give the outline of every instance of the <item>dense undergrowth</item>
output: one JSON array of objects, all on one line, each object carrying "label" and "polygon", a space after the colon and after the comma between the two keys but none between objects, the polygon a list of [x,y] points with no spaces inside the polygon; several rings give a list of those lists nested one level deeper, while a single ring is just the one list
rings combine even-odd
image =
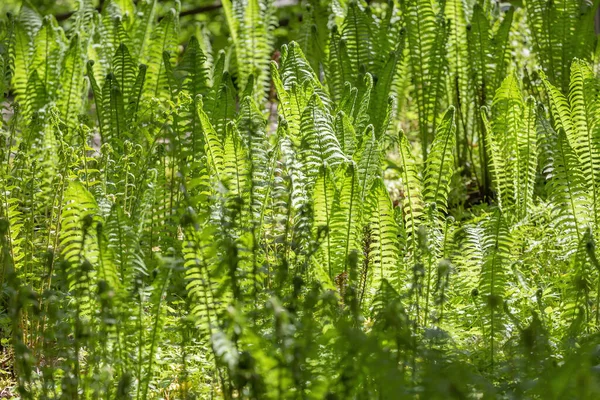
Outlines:
[{"label": "dense undergrowth", "polygon": [[[60,25],[52,15],[41,16],[29,2],[0,23],[0,244],[0,305],[1,395],[37,399],[247,398],[252,399],[468,399],[483,398],[600,399],[600,265],[595,247],[600,235],[600,91],[594,19],[599,0],[527,0],[512,4],[483,0],[404,0],[381,2],[308,0],[291,12],[268,0],[225,0],[212,17],[222,22],[225,40],[202,25],[180,35],[179,3],[171,9],[152,0],[111,0],[98,11],[89,0],[80,0],[78,11]],[[277,31],[282,11],[286,13],[286,32]]]}]

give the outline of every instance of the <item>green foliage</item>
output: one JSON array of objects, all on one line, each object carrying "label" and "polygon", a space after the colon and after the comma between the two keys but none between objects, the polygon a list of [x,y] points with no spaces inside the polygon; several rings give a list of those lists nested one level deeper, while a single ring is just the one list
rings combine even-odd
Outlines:
[{"label": "green foliage", "polygon": [[[83,398],[365,399],[526,398],[594,399],[600,396],[596,346],[600,327],[600,270],[595,243],[600,237],[600,86],[593,28],[596,1],[536,1],[505,3],[460,0],[344,1],[307,0],[293,6],[269,0],[225,1],[219,6],[185,1],[126,0],[59,2],[54,7],[29,0],[15,8],[0,24],[0,365],[0,394],[24,399]],[[73,14],[43,15],[70,6]]]}]

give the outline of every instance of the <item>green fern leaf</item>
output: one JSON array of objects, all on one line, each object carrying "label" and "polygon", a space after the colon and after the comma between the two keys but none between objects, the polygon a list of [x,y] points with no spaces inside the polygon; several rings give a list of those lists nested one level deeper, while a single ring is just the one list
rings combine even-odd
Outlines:
[{"label": "green fern leaf", "polygon": [[61,255],[69,264],[67,275],[69,286],[73,290],[81,282],[78,282],[79,273],[77,270],[86,262],[94,263],[97,256],[96,251],[95,231],[92,230],[94,224],[99,210],[95,200],[82,184],[76,181],[70,182],[64,195],[64,203],[61,216],[61,226],[60,241]]},{"label": "green fern leaf", "polygon": [[314,213],[313,222],[313,234],[317,240],[320,240],[320,245],[317,253],[315,257],[326,273],[329,277],[333,277],[334,269],[335,248],[332,247],[332,226],[334,203],[336,196],[336,189],[332,174],[329,168],[322,166],[316,181],[313,192],[312,197]]},{"label": "green fern leaf", "polygon": [[223,146],[213,126],[203,108],[202,98],[198,97],[196,102],[198,115],[205,141],[205,151],[208,156],[211,167],[216,174],[218,179],[222,180],[223,162]]},{"label": "green fern leaf", "polygon": [[335,133],[339,143],[342,150],[345,155],[351,157],[354,153],[356,146],[356,134],[354,128],[350,119],[347,114],[342,111],[339,111],[336,116],[334,123]]},{"label": "green fern leaf", "polygon": [[364,201],[373,183],[373,180],[381,175],[381,153],[379,143],[376,138],[373,126],[369,125],[366,129],[363,135],[363,143],[359,151],[355,153],[355,159],[358,165],[359,187],[359,198]]},{"label": "green fern leaf", "polygon": [[398,239],[399,231],[395,219],[391,201],[386,187],[382,179],[378,178],[373,183],[368,194],[366,201],[365,219],[370,230],[371,240],[368,251],[370,264],[373,272],[370,287],[377,289],[382,286],[384,279],[394,285],[400,275],[400,257]]},{"label": "green fern leaf", "polygon": [[493,111],[494,115],[493,132],[488,132],[489,150],[500,152],[496,154],[489,154],[495,164],[492,173],[503,175],[494,177],[497,185],[505,184],[501,189],[502,195],[502,206],[506,210],[513,207],[516,211],[516,217],[523,218],[532,204],[533,188],[537,166],[535,130],[535,123],[536,119],[533,98],[524,103],[516,77],[511,74],[503,82],[497,91],[493,101]]},{"label": "green fern leaf", "polygon": [[231,193],[235,196],[242,196],[246,189],[248,177],[250,169],[248,161],[247,149],[243,141],[235,124],[230,122],[226,129],[226,134],[223,149],[223,177]]},{"label": "green fern leaf", "polygon": [[[346,52],[351,63],[349,67],[351,71],[360,71],[361,68],[367,71],[371,69],[374,58],[371,27],[372,23],[370,13],[367,13],[364,7],[359,3],[354,1],[349,3],[341,34],[341,39],[345,44]],[[356,82],[350,81],[354,84]]]},{"label": "green fern leaf", "polygon": [[432,0],[408,0],[403,3],[404,7],[403,12],[406,18],[406,23],[409,53],[412,67],[412,75],[415,82],[416,97],[419,115],[419,127],[423,160],[427,158],[428,149],[432,132],[432,126],[436,125],[436,115],[439,101],[442,97],[444,71],[445,65],[445,47],[447,35],[444,21],[436,18]]},{"label": "green fern leaf", "polygon": [[13,28],[12,39],[10,43],[11,47],[9,51],[10,61],[12,74],[11,81],[11,85],[15,94],[15,101],[22,102],[27,90],[27,81],[31,70],[32,44],[32,39],[25,28],[18,22],[14,22]]},{"label": "green fern leaf", "polygon": [[424,202],[422,192],[422,185],[419,170],[415,159],[413,155],[412,148],[405,134],[400,131],[399,138],[399,151],[401,171],[402,187],[404,194],[402,201],[402,207],[404,218],[405,230],[407,234],[409,249],[414,253],[417,248],[418,235],[417,231],[422,222],[424,215]]},{"label": "green fern leaf", "polygon": [[133,19],[133,23],[130,29],[133,47],[132,51],[134,60],[145,60],[148,55],[151,38],[154,27],[156,7],[156,0],[140,0],[137,4],[138,15]]},{"label": "green fern leaf", "polygon": [[60,74],[59,70],[61,57],[65,46],[66,40],[63,30],[59,28],[58,24],[53,16],[44,17],[43,23],[34,40],[35,49],[31,61],[31,68],[37,71],[47,91],[50,98],[54,98],[58,80]]},{"label": "green fern leaf", "polygon": [[58,94],[57,105],[63,119],[70,129],[74,129],[77,123],[77,119],[83,106],[84,76],[85,61],[82,57],[81,47],[79,37],[75,36],[71,40],[70,46],[65,55],[63,62],[60,80],[61,89]]},{"label": "green fern leaf", "polygon": [[340,188],[334,204],[331,225],[331,241],[335,250],[332,265],[332,275],[329,277],[333,280],[341,274],[348,272],[348,268],[350,264],[352,256],[356,256],[359,264],[362,253],[360,240],[362,211],[361,202],[359,196],[359,180],[356,166],[353,162],[349,162],[346,167],[340,169]]},{"label": "green fern leaf", "polygon": [[121,90],[124,104],[129,104],[131,93],[136,81],[137,69],[126,45],[122,43],[117,50],[112,62],[114,79]]},{"label": "green fern leaf", "polygon": [[578,155],[581,162],[581,169],[586,178],[587,191],[591,194],[591,200],[594,206],[594,223],[596,227],[600,222],[600,209],[598,209],[600,202],[600,189],[599,185],[600,179],[600,137],[597,122],[598,107],[597,98],[598,84],[590,67],[585,62],[576,59],[571,66],[571,80],[569,94],[569,101],[571,108],[571,119],[574,131],[571,145]]},{"label": "green fern leaf", "polygon": [[336,26],[332,30],[329,41],[329,57],[327,65],[327,82],[329,87],[329,91],[333,100],[339,101],[343,93],[346,82],[353,82],[356,80],[354,74],[356,73],[350,67],[351,63],[345,41],[342,41]]},{"label": "green fern leaf", "polygon": [[192,36],[187,45],[181,61],[174,70],[179,80],[182,81],[182,86],[193,99],[200,94],[206,96],[211,84],[207,58],[202,50],[196,37]]},{"label": "green fern leaf", "polygon": [[321,165],[326,165],[333,169],[346,160],[334,133],[332,123],[329,118],[325,109],[317,95],[313,95],[309,101],[302,115],[301,124],[301,138],[302,142],[301,153],[303,156],[307,176],[313,176],[317,174]]},{"label": "green fern leaf", "polygon": [[575,250],[591,220],[591,214],[592,210],[589,195],[586,190],[586,179],[580,168],[581,162],[569,142],[563,129],[556,133],[549,125],[540,114],[540,121],[538,125],[538,131],[542,142],[541,146],[545,154],[545,161],[544,173],[549,184],[548,191],[553,204],[553,225],[561,231],[560,239],[569,254]]},{"label": "green fern leaf", "polygon": [[426,164],[423,192],[423,197],[426,204],[435,204],[437,212],[443,215],[447,213],[448,207],[448,197],[450,189],[450,182],[452,178],[454,170],[454,152],[455,128],[454,120],[455,114],[454,107],[450,107],[443,117],[436,130],[436,134]]},{"label": "green fern leaf", "polygon": [[163,56],[163,52],[168,52],[172,61],[177,53],[179,26],[178,16],[176,15],[175,10],[171,9],[154,30],[150,39],[148,53],[145,59],[145,63],[148,67],[144,92],[146,97],[154,97],[164,100],[169,98],[169,88]]},{"label": "green fern leaf", "polygon": [[513,193],[510,186],[511,181],[506,166],[506,161],[502,156],[502,151],[499,145],[487,116],[487,108],[483,107],[481,110],[481,118],[483,122],[485,134],[485,139],[487,158],[489,161],[489,167],[492,177],[493,185],[495,190],[496,202],[498,206],[501,210],[504,209],[504,205],[505,201],[510,204],[510,200],[509,196]]},{"label": "green fern leaf", "polygon": [[512,240],[506,223],[501,213],[498,211],[489,217],[485,224],[482,245],[484,253],[484,260],[481,267],[480,294],[487,310],[486,317],[484,321],[485,335],[489,340],[490,346],[490,357],[493,365],[498,349],[498,342],[503,339],[505,327],[503,313],[503,304],[506,294],[507,272],[512,246]]}]

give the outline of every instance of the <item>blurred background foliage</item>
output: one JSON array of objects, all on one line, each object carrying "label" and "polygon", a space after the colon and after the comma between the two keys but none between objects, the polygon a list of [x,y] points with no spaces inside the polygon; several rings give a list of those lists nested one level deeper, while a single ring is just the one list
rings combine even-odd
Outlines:
[{"label": "blurred background foliage", "polygon": [[[181,1],[158,1],[158,15],[165,15],[172,7],[180,11],[180,43],[185,44],[194,33],[198,37],[203,37],[199,33],[205,29],[211,39],[212,48],[215,52],[228,46],[229,33],[220,2],[212,0],[185,0]],[[299,0],[278,0],[273,3],[276,7],[279,25],[273,33],[276,40],[274,48],[280,48],[282,44],[287,43],[295,37],[294,33],[298,32],[305,6]],[[68,23],[67,18],[78,9],[79,0],[58,0],[54,1],[42,0],[29,0],[28,3],[42,15],[54,15],[64,28]],[[18,14],[20,8],[23,3],[23,0],[1,0],[0,5],[0,15],[6,15],[6,13]],[[103,0],[96,0],[94,5],[100,10],[107,1]]]}]

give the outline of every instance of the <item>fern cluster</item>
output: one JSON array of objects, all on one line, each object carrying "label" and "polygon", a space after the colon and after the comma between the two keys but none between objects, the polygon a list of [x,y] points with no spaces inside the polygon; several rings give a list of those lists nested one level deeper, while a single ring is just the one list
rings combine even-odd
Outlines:
[{"label": "fern cluster", "polygon": [[208,15],[209,25],[194,26],[179,1],[165,5],[153,0],[78,1],[78,9],[66,20],[43,14],[27,0],[0,22],[0,340],[3,376],[9,395],[20,398],[182,398],[320,399],[325,398],[597,398],[600,394],[597,346],[600,326],[600,267],[594,246],[600,235],[600,81],[593,21],[598,1],[526,1],[516,6],[484,0],[304,1],[289,7],[270,0],[226,0]]}]

